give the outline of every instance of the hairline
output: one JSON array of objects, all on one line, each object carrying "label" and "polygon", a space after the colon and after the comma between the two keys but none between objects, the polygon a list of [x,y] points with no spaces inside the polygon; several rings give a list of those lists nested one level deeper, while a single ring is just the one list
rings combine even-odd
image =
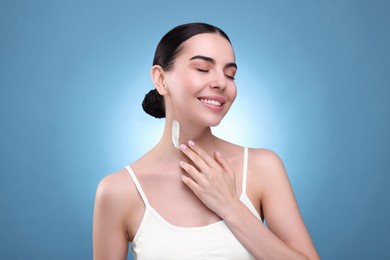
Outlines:
[{"label": "hairline", "polygon": [[[196,34],[193,35],[181,43],[175,50],[172,57],[172,65],[168,68],[164,69],[164,71],[170,71],[174,69],[174,64],[177,58],[183,50],[184,49],[184,45],[187,41],[195,36],[203,34],[216,34],[228,41],[232,48],[233,48],[229,38],[217,30],[216,30],[212,32],[204,32]],[[237,68],[237,65],[234,66]]]}]

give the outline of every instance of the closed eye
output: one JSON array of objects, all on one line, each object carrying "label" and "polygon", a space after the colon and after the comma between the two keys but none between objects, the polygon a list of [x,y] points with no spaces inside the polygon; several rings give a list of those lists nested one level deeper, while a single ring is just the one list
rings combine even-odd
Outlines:
[{"label": "closed eye", "polygon": [[198,69],[200,68],[196,69],[200,72],[208,72],[210,70],[202,69]]},{"label": "closed eye", "polygon": [[232,80],[235,80],[235,77],[233,76],[227,75],[225,74],[226,77]]}]

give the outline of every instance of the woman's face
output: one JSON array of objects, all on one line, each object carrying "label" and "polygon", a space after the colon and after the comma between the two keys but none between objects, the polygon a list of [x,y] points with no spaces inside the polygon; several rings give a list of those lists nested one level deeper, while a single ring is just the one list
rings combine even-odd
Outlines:
[{"label": "woman's face", "polygon": [[169,90],[169,97],[166,101],[167,115],[171,113],[172,118],[180,121],[189,120],[197,124],[212,126],[218,125],[231,106],[236,96],[236,86],[234,81],[234,77],[237,69],[233,50],[231,44],[223,37],[215,33],[204,33],[193,36],[182,44],[183,49],[174,61],[173,69],[165,73],[165,83]]}]

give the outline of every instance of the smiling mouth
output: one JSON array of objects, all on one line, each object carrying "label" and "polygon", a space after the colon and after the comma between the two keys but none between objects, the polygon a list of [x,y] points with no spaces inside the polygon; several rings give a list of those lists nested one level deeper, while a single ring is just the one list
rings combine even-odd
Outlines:
[{"label": "smiling mouth", "polygon": [[209,99],[200,98],[199,100],[203,103],[217,106],[221,107],[222,105],[222,103],[218,101]]}]

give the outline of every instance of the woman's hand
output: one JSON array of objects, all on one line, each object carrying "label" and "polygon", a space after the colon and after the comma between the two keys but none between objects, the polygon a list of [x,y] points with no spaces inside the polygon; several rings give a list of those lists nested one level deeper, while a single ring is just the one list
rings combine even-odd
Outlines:
[{"label": "woman's hand", "polygon": [[180,162],[180,167],[190,176],[183,175],[182,180],[208,208],[214,212],[222,218],[238,203],[240,203],[236,190],[235,181],[235,175],[228,162],[220,153],[215,152],[214,159],[192,141],[188,141],[188,146],[183,144],[180,147],[181,151],[193,162],[195,166],[185,162]]}]

